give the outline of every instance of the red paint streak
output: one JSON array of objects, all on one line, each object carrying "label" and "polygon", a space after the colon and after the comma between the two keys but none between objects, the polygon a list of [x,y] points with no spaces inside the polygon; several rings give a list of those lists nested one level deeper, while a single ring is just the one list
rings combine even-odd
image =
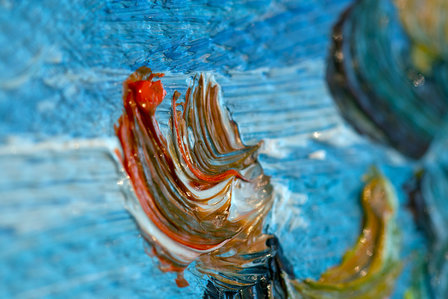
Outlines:
[{"label": "red paint streak", "polygon": [[[268,209],[264,208],[255,208],[237,220],[231,222],[226,218],[229,213],[232,195],[232,182],[237,179],[249,182],[240,172],[251,162],[256,163],[256,157],[248,157],[259,147],[247,147],[242,144],[235,124],[225,122],[218,105],[218,86],[212,86],[210,82],[206,90],[209,97],[195,92],[204,90],[204,79],[202,75],[196,87],[190,87],[187,91],[184,104],[176,104],[180,94],[176,91],[172,100],[172,113],[169,125],[170,131],[169,140],[165,139],[156,120],[155,113],[167,94],[160,80],[152,81],[156,77],[164,75],[152,73],[149,68],[141,68],[129,77],[124,83],[124,93],[123,98],[124,110],[115,129],[122,148],[122,155],[118,150],[116,153],[130,179],[141,210],[158,231],[155,235],[143,227],[141,231],[151,248],[151,255],[158,257],[160,270],[164,272],[177,272],[176,284],[180,287],[187,287],[188,283],[183,276],[183,271],[194,258],[202,263],[216,263],[216,269],[227,269],[230,265],[226,259],[220,259],[219,255],[230,247],[243,248],[255,243],[261,232],[261,221]],[[190,145],[185,139],[188,135],[187,123],[192,120],[199,136],[213,135],[211,144],[209,139],[205,140],[204,152],[197,152],[198,148]],[[189,255],[178,252],[156,239],[157,235],[169,238],[188,253],[197,253]],[[203,198],[194,191],[210,189],[217,194],[220,205],[215,204],[214,197]],[[252,182],[263,187],[269,178],[261,175]],[[244,268],[247,259],[236,257],[238,267]],[[187,104],[191,96],[191,89],[194,91],[193,106]],[[270,194],[260,196],[263,202],[271,199]],[[214,187],[221,182],[226,185],[218,191]],[[211,163],[199,160],[211,156]],[[191,114],[195,108],[199,109],[198,113]],[[183,111],[177,111],[178,106],[183,107]],[[202,206],[197,202],[205,203],[207,207]],[[203,197],[212,196],[207,192]],[[256,245],[263,251],[265,247]],[[241,237],[233,240],[236,235]],[[197,153],[199,161],[195,159]],[[270,191],[264,187],[263,191]]]},{"label": "red paint streak", "polygon": [[220,245],[226,241],[219,242],[215,244],[203,244],[211,241],[200,237],[181,235],[169,229],[163,222],[164,217],[159,210],[149,189],[146,183],[146,177],[140,162],[138,153],[139,153],[137,137],[134,133],[137,124],[141,126],[142,132],[145,138],[151,139],[156,143],[159,155],[166,163],[170,169],[170,174],[174,179],[174,181],[181,181],[176,174],[174,164],[167,150],[166,141],[160,131],[157,123],[155,119],[155,112],[156,108],[163,100],[166,94],[160,81],[153,82],[151,81],[154,76],[160,77],[164,74],[151,74],[147,80],[142,80],[132,81],[132,77],[124,83],[125,93],[125,97],[124,104],[125,110],[118,122],[118,126],[115,127],[116,134],[120,141],[123,151],[122,164],[130,178],[134,190],[141,206],[145,213],[157,227],[161,231],[166,235],[178,243],[190,248],[198,250],[208,250]]},{"label": "red paint streak", "polygon": [[144,80],[141,81],[131,82],[127,85],[133,92],[135,101],[144,111],[150,113],[154,113],[157,107],[163,100],[166,95],[166,91],[164,89],[160,80],[155,82]]}]

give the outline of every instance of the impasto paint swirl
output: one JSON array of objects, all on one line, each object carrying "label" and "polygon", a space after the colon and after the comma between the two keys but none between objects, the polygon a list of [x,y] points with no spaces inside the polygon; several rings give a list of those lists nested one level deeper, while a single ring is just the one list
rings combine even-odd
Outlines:
[{"label": "impasto paint swirl", "polygon": [[166,139],[161,132],[155,117],[155,111],[166,95],[160,80],[153,80],[163,76],[143,67],[130,76],[124,83],[124,112],[115,128],[123,150],[122,163],[131,180],[138,202],[128,203],[128,208],[136,220],[147,241],[151,243],[164,271],[174,271],[180,274],[177,282],[180,287],[188,285],[180,273],[195,259],[199,271],[215,278],[217,282],[231,286],[241,286],[253,284],[258,278],[256,273],[242,272],[248,263],[254,266],[260,259],[259,253],[268,250],[266,243],[267,236],[262,234],[262,221],[272,205],[272,190],[269,177],[265,176],[256,156],[259,145],[247,146],[242,143],[236,124],[222,111],[219,101],[220,88],[213,80],[202,75],[194,78],[193,83],[187,91],[183,103],[178,103],[181,94],[175,92],[172,99],[172,113],[169,125],[170,131]]},{"label": "impasto paint swirl", "polygon": [[361,200],[365,215],[362,231],[354,247],[345,254],[341,264],[323,273],[318,281],[307,280],[301,281],[287,279],[289,286],[289,293],[292,298],[385,298],[391,294],[395,281],[401,270],[401,264],[399,260],[399,245],[397,239],[397,228],[395,222],[396,207],[397,203],[395,194],[389,182],[373,168],[373,170],[363,191]]}]

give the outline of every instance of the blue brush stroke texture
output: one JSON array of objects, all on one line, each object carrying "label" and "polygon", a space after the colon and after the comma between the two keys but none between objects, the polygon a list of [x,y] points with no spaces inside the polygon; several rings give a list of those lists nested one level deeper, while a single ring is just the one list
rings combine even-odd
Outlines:
[{"label": "blue brush stroke texture", "polygon": [[30,134],[37,138],[64,134],[87,137],[111,135],[113,120],[119,115],[121,104],[121,82],[139,66],[146,65],[157,71],[180,73],[190,73],[196,71],[211,71],[219,73],[235,70],[245,71],[263,67],[286,67],[308,59],[325,57],[327,51],[329,28],[348,1],[249,1],[244,4],[227,1],[85,1],[44,1],[3,1],[0,10],[0,63],[2,87],[0,91],[0,140],[11,134]]},{"label": "blue brush stroke texture", "polygon": [[[170,96],[175,88],[184,94],[187,78],[195,71],[211,71],[222,86],[224,102],[237,122],[246,141],[264,139],[286,144],[287,155],[273,156],[262,152],[260,160],[266,172],[290,191],[308,196],[305,202],[289,202],[287,207],[280,205],[279,210],[293,208],[284,225],[271,214],[267,230],[277,234],[298,278],[317,278],[325,269],[340,262],[343,253],[354,243],[359,232],[361,217],[358,195],[362,187],[361,177],[372,163],[376,163],[392,180],[400,199],[399,222],[403,230],[403,258],[408,258],[413,251],[424,247],[424,241],[414,227],[402,186],[412,173],[414,165],[363,139],[350,143],[353,133],[346,128],[325,88],[324,69],[332,23],[350,1],[325,0],[267,1],[84,1],[16,1],[2,0],[0,5],[0,145],[0,228],[0,293],[7,298],[90,298],[198,298],[202,295],[204,281],[186,272],[191,288],[177,289],[172,273],[163,274],[158,270],[156,261],[146,255],[143,241],[132,219],[124,209],[122,189],[117,184],[122,175],[107,149],[93,146],[60,150],[39,149],[33,145],[11,144],[11,136],[58,143],[75,138],[113,137],[113,125],[122,111],[121,82],[139,66],[146,65],[157,71],[168,72],[164,82]],[[400,299],[409,284],[412,263],[407,263],[394,296]],[[158,112],[162,125],[166,129],[169,101],[165,101]],[[324,159],[311,159],[310,153],[325,152]],[[309,225],[291,225],[301,216]],[[333,136],[330,140],[313,137],[320,134]],[[343,127],[341,133],[329,134]]]}]

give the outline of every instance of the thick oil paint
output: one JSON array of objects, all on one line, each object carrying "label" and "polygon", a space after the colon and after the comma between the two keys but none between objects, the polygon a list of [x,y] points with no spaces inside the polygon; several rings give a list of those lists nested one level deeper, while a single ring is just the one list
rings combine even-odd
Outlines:
[{"label": "thick oil paint", "polygon": [[[242,142],[236,125],[221,108],[219,101],[219,86],[202,75],[194,78],[194,85],[189,88],[182,103],[178,103],[179,93],[175,92],[172,99],[172,113],[169,125],[170,131],[166,139],[161,132],[155,117],[155,110],[166,94],[160,81],[152,80],[163,75],[153,73],[147,68],[141,68],[124,82],[124,111],[116,129],[123,151],[122,162],[132,184],[139,202],[130,208],[145,237],[153,246],[154,252],[159,258],[162,270],[181,273],[192,261],[197,261],[197,269],[226,285],[247,286],[257,281],[258,276],[243,273],[247,265],[257,263],[257,257],[250,254],[269,250],[266,244],[267,236],[262,233],[263,220],[272,203],[272,188],[269,177],[265,176],[256,156],[256,152],[260,145],[246,146]],[[188,283],[179,276],[178,285],[184,287]]]},{"label": "thick oil paint", "polygon": [[387,179],[373,168],[362,193],[361,200],[364,213],[364,222],[361,233],[354,247],[346,252],[340,265],[331,268],[321,275],[318,281],[309,280],[301,281],[287,279],[289,286],[290,298],[387,298],[391,293],[402,266],[399,260],[399,237],[395,220],[396,216],[397,202],[395,192]]}]

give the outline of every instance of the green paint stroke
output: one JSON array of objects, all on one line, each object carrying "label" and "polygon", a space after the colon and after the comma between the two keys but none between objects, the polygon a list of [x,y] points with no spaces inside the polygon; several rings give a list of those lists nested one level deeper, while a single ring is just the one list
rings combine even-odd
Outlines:
[{"label": "green paint stroke", "polygon": [[379,173],[376,168],[372,168],[367,177],[367,182],[363,190],[361,200],[364,213],[363,229],[354,247],[345,254],[341,264],[326,271],[319,280],[315,281],[308,279],[301,281],[288,279],[284,274],[288,289],[289,297],[296,298],[387,298],[392,291],[395,281],[402,268],[402,264],[399,260],[399,251],[400,247],[399,236],[395,220],[397,201],[393,188],[387,179]]}]

